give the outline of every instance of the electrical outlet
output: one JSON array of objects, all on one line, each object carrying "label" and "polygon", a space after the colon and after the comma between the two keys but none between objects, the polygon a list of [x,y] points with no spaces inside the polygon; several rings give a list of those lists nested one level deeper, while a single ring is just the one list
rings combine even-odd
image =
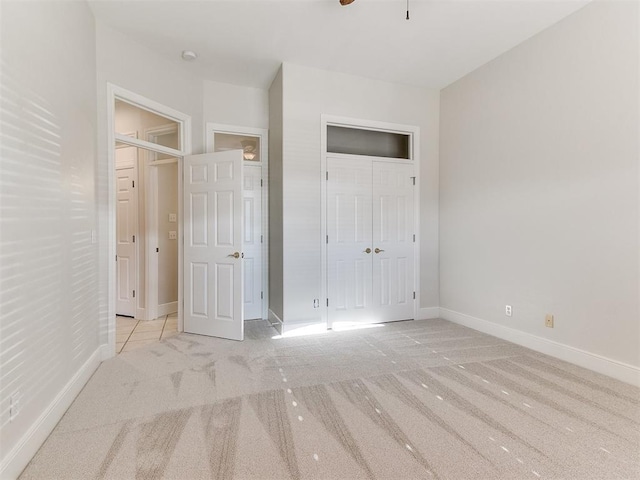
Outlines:
[{"label": "electrical outlet", "polygon": [[505,315],[511,317],[512,315],[512,306],[510,305],[506,305],[505,308]]},{"label": "electrical outlet", "polygon": [[171,213],[167,216],[169,217],[169,222],[173,223],[177,222],[177,214],[173,213]]},{"label": "electrical outlet", "polygon": [[11,422],[16,418],[20,411],[20,392],[15,392],[10,398],[10,422]]},{"label": "electrical outlet", "polygon": [[173,240],[177,239],[177,232],[175,231],[169,231],[169,239]]},{"label": "electrical outlet", "polygon": [[313,303],[314,308],[319,308],[320,304],[319,303],[319,299],[315,299],[314,298]]},{"label": "electrical outlet", "polygon": [[547,314],[545,318],[545,326],[550,328],[554,328],[554,316],[551,314]]}]

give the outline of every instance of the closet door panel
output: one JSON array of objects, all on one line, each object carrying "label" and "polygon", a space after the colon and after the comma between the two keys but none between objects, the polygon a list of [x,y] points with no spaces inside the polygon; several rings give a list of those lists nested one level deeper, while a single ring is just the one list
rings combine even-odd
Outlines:
[{"label": "closet door panel", "polygon": [[413,211],[413,165],[389,162],[372,161],[372,211],[373,215],[372,224],[373,251],[372,272],[372,289],[373,307],[380,322],[414,318],[413,280],[414,276]]},{"label": "closet door panel", "polygon": [[338,324],[367,323],[376,320],[372,315],[372,265],[371,261],[372,207],[372,178],[371,161],[366,159],[345,161],[341,159],[327,158],[327,271],[329,304],[328,309],[328,320],[330,328]]}]

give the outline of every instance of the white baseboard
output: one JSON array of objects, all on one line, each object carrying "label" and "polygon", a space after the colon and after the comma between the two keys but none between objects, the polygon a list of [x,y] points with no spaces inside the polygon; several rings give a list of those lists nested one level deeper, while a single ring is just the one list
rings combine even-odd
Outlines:
[{"label": "white baseboard", "polygon": [[468,315],[443,308],[440,308],[440,318],[462,325],[537,351],[625,382],[640,387],[640,368],[599,355],[518,330],[494,323]]},{"label": "white baseboard", "polygon": [[440,311],[439,307],[422,307],[424,308],[419,308],[418,312],[418,316],[415,320],[430,319],[435,319],[440,317]]},{"label": "white baseboard", "polygon": [[163,304],[159,304],[158,307],[158,317],[178,312],[178,303],[176,300],[175,302],[171,302]]},{"label": "white baseboard", "polygon": [[101,361],[104,361],[109,359],[115,356],[115,345],[112,345],[108,343],[100,345],[100,349],[101,357]]},{"label": "white baseboard", "polygon": [[4,480],[12,480],[17,478],[41,446],[98,367],[101,362],[101,346],[94,352],[58,394],[22,437],[1,461],[0,466],[0,478]]}]

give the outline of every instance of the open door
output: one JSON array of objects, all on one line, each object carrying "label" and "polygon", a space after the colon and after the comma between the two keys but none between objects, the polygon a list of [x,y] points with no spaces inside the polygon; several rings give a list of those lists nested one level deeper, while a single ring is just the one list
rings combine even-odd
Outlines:
[{"label": "open door", "polygon": [[243,322],[242,215],[242,165],[243,157],[241,149],[223,152],[188,156],[184,157],[184,217],[184,260],[183,264],[184,292],[184,332],[243,341],[244,327]]},{"label": "open door", "polygon": [[128,147],[116,149],[116,255],[116,315],[136,317],[137,261],[136,239],[138,220],[138,213],[137,190],[135,186],[137,179],[137,148]]}]

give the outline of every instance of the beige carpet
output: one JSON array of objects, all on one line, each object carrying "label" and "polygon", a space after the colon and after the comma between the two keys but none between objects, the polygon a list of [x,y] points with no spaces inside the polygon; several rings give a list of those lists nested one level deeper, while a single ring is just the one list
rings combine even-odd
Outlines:
[{"label": "beige carpet", "polygon": [[374,479],[640,479],[640,389],[443,320],[393,323],[367,329],[291,338],[273,338],[277,333],[264,321],[247,322],[245,342],[239,342],[182,334],[104,362],[24,472],[20,479]]}]

